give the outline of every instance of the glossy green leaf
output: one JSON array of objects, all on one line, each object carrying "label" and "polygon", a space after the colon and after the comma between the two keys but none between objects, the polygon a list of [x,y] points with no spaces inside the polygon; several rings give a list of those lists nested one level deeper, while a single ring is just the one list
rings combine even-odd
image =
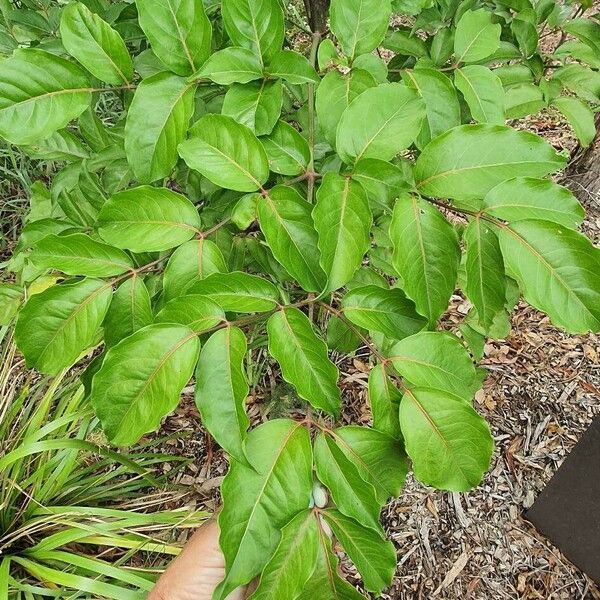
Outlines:
[{"label": "glossy green leaf", "polygon": [[400,422],[406,445],[406,450],[412,461],[413,470],[416,478],[427,485],[440,489],[454,491],[466,491],[479,484],[489,466],[494,444],[488,424],[472,407],[462,399],[449,393],[427,388],[416,388],[405,392],[400,407]]},{"label": "glossy green leaf", "polygon": [[427,325],[427,319],[416,312],[414,303],[406,297],[403,291],[399,288],[387,289],[374,285],[353,288],[342,298],[342,308],[346,317],[355,324],[367,330],[381,332],[387,337],[393,339],[400,339],[418,332]]},{"label": "glossy green leaf", "polygon": [[189,167],[198,171],[218,186],[238,191],[247,192],[258,190],[267,180],[269,173],[268,161],[263,147],[249,128],[224,115],[208,114],[198,120],[190,130],[188,139],[180,144],[178,151]]},{"label": "glossy green leaf", "polygon": [[195,283],[188,289],[188,293],[199,294],[209,297],[226,311],[241,312],[265,312],[275,308],[279,299],[279,293],[276,287],[268,281],[260,277],[242,272],[234,272],[232,273],[214,273]]},{"label": "glossy green leaf", "polygon": [[200,333],[210,329],[225,321],[225,315],[222,308],[215,302],[208,297],[197,294],[188,294],[171,299],[159,312],[156,317],[156,322],[161,323],[171,323],[184,325],[196,333]]},{"label": "glossy green leaf", "polygon": [[21,146],[21,148],[30,158],[44,160],[63,160],[71,162],[80,159],[89,157],[89,151],[77,137],[65,129],[53,132],[50,136],[26,146]]},{"label": "glossy green leaf", "polygon": [[523,83],[514,85],[505,90],[504,99],[504,110],[506,118],[512,119],[521,118],[528,115],[537,114],[546,104],[543,93],[539,86],[529,83]]},{"label": "glossy green leaf", "polygon": [[379,521],[380,504],[374,487],[362,479],[357,468],[352,461],[347,458],[335,441],[323,433],[318,433],[314,443],[315,469],[318,478],[329,490],[337,508],[345,515],[354,519],[366,527],[379,532],[381,527]]},{"label": "glossy green leaf", "polygon": [[504,271],[504,265],[498,239],[490,224],[476,216],[466,228],[464,235],[466,246],[466,259],[465,263],[466,279],[465,293],[477,310],[479,324],[486,329],[491,326],[498,312],[504,309],[506,297],[506,281]]},{"label": "glossy green leaf", "polygon": [[384,365],[380,364],[374,367],[369,374],[368,385],[368,398],[371,409],[373,424],[373,428],[387,434],[393,438],[397,439],[401,437],[398,415],[399,406],[402,395],[398,388],[394,386],[385,369]]},{"label": "glossy green leaf", "polygon": [[275,126],[281,114],[283,94],[281,81],[264,81],[245,84],[234,84],[227,92],[224,99],[222,110],[222,114],[233,117],[236,121],[248,127],[258,136],[270,134]]},{"label": "glossy green leaf", "polygon": [[181,391],[192,375],[198,356],[200,344],[195,334],[187,327],[169,324],[156,324],[140,329],[108,350],[102,365],[93,378],[90,400],[106,434],[112,443],[123,446],[130,445],[138,441],[142,435],[158,428],[162,418],[175,409],[179,401]]},{"label": "glossy green leaf", "polygon": [[411,384],[415,386],[432,388],[470,401],[480,386],[481,380],[466,349],[456,337],[446,332],[421,332],[395,343],[389,351],[389,358],[395,370]]},{"label": "glossy green leaf", "polygon": [[218,246],[211,240],[202,238],[189,241],[177,248],[170,257],[165,268],[163,276],[163,294],[167,301],[184,293],[194,283],[214,273],[225,273],[227,269],[223,256]]},{"label": "glossy green leaf", "polygon": [[348,323],[335,315],[331,315],[327,323],[326,339],[327,345],[331,350],[335,350],[339,352],[352,353],[356,351],[360,345],[362,340],[354,330],[354,327],[351,328]]},{"label": "glossy green leaf", "polygon": [[297,52],[290,50],[281,50],[272,56],[266,68],[266,73],[270,76],[276,78],[280,78],[291,84],[300,85],[307,83],[315,83],[320,80],[314,68],[310,63],[307,58]]},{"label": "glossy green leaf", "polygon": [[249,389],[243,365],[247,349],[246,339],[242,331],[235,327],[226,327],[212,334],[202,348],[196,371],[196,382],[195,399],[203,424],[221,447],[236,460],[242,463],[247,463],[243,444],[250,421],[245,411],[245,403]]},{"label": "glossy green leaf", "polygon": [[268,158],[270,170],[276,173],[290,176],[299,175],[305,171],[310,159],[310,150],[307,142],[303,136],[293,127],[284,121],[278,121],[269,135],[260,139]]},{"label": "glossy green leaf", "polygon": [[484,197],[485,212],[510,222],[527,219],[539,219],[554,222],[573,229],[578,227],[582,222],[585,215],[584,210],[570,190],[547,179],[540,179],[525,177],[517,177],[503,182],[491,189]]},{"label": "glossy green leaf", "polygon": [[553,323],[573,333],[596,331],[600,328],[600,250],[594,247],[588,238],[577,232],[547,221],[523,220],[498,229],[498,233],[507,272],[517,280],[525,298],[529,303],[548,314]]},{"label": "glossy green leaf", "polygon": [[328,359],[326,343],[316,335],[308,317],[297,308],[287,308],[277,312],[269,318],[267,325],[269,352],[280,365],[284,379],[295,387],[300,397],[304,399],[316,408],[334,415],[340,414],[341,394],[337,384],[339,373],[337,367]]},{"label": "glossy green leaf", "polygon": [[97,78],[108,83],[116,85],[130,82],[133,76],[133,65],[132,60],[121,36],[105,21],[96,14],[92,12],[82,2],[75,2],[63,8],[60,24],[61,41],[68,53],[72,56]]},{"label": "glossy green leaf", "polygon": [[10,324],[13,318],[17,313],[21,305],[23,298],[23,290],[19,285],[7,283],[2,283],[0,286],[0,325],[4,326]]},{"label": "glossy green leaf", "polygon": [[390,585],[396,566],[396,554],[393,544],[389,541],[385,540],[381,534],[363,526],[355,520],[344,515],[340,510],[329,509],[323,512],[325,520],[331,528],[335,536],[359,571],[367,590],[379,595],[383,589]]},{"label": "glossy green leaf", "polygon": [[202,65],[209,55],[211,47],[212,27],[205,13],[202,0],[136,0],[139,23],[151,44],[154,53],[168,69],[182,76],[189,75],[194,72]]},{"label": "glossy green leaf", "polygon": [[[368,89],[354,99],[344,111],[338,124],[336,136],[336,148],[341,158],[347,163],[352,163],[368,157],[390,161],[397,153],[411,145],[419,133],[425,113],[425,107],[423,101],[414,90],[402,84],[394,83],[387,83]],[[377,106],[379,110],[372,110],[372,106]]]},{"label": "glossy green leaf", "polygon": [[337,38],[345,55],[352,59],[358,55],[370,52],[378,46],[387,31],[391,10],[390,0],[332,0],[330,7],[330,22],[331,30]]},{"label": "glossy green leaf", "polygon": [[154,317],[152,312],[150,295],[143,279],[137,275],[125,280],[114,293],[103,324],[105,346],[108,348],[115,345],[123,339],[131,335],[140,329],[153,323]]},{"label": "glossy green leaf", "polygon": [[455,71],[455,84],[458,90],[462,93],[474,120],[484,123],[492,123],[503,124],[505,119],[504,110],[504,91],[500,79],[487,67],[480,65],[469,65]]},{"label": "glossy green leaf", "polygon": [[224,600],[231,591],[246,584],[263,570],[280,541],[280,530],[299,512],[308,508],[312,489],[312,457],[310,437],[304,426],[287,419],[278,419],[264,423],[249,433],[245,443],[246,454],[253,468],[234,461],[222,485],[223,508],[219,515],[219,523],[221,531],[220,545],[225,557],[227,575],[215,592],[214,600]]},{"label": "glossy green leaf", "polygon": [[389,232],[393,247],[393,265],[400,278],[399,285],[410,299],[414,301],[418,312],[433,322],[447,309],[450,296],[454,292],[460,255],[457,235],[450,224],[437,209],[415,196],[404,194],[396,201]]},{"label": "glossy green leaf", "polygon": [[74,364],[83,352],[87,350],[97,342],[99,329],[110,304],[112,294],[111,285],[97,279],[84,279],[78,282],[52,286],[40,293],[31,296],[20,312],[15,329],[15,339],[18,347],[25,357],[28,366],[34,367],[40,372],[55,375]]},{"label": "glossy green leaf", "polygon": [[38,269],[54,269],[69,275],[79,275],[95,277],[108,277],[121,274],[133,268],[133,263],[126,253],[109,245],[96,241],[81,232],[67,235],[48,235],[36,244],[29,258]]},{"label": "glossy green leaf", "polygon": [[0,136],[15,144],[31,144],[50,135],[76,118],[88,108],[92,98],[89,80],[84,71],[77,65],[51,53],[41,50],[28,48],[18,50],[9,58],[2,61],[2,68],[0,76]]},{"label": "glossy green leaf", "polygon": [[432,141],[423,151],[417,160],[414,173],[420,191],[426,195],[445,198],[483,197],[491,188],[505,180],[518,176],[541,177],[559,170],[565,166],[566,158],[558,154],[549,144],[539,137],[526,131],[518,131],[504,126],[484,124],[477,125],[463,125],[452,129]]},{"label": "glossy green leaf", "polygon": [[382,505],[390,497],[398,497],[404,484],[408,469],[407,457],[402,444],[398,441],[386,434],[371,428],[358,426],[346,426],[335,429],[333,434],[338,446],[349,460],[353,462],[362,478],[373,486]]},{"label": "glossy green leaf", "polygon": [[280,50],[284,39],[284,15],[280,3],[276,0],[222,0],[221,7],[224,26],[233,44],[249,49],[263,60],[268,58]]},{"label": "glossy green leaf", "polygon": [[315,98],[315,107],[319,127],[330,146],[335,146],[337,126],[342,115],[351,102],[366,90],[374,87],[378,84],[371,74],[363,70],[357,69],[344,76],[336,70],[328,72],[317,87]]},{"label": "glossy green leaf", "polygon": [[183,196],[165,188],[156,188],[149,186],[138,186],[113,195],[103,206],[99,215],[99,234],[107,242],[117,247],[139,252],[162,251],[182,244],[193,237],[201,225],[197,209],[188,199]]},{"label": "glossy green leaf", "polygon": [[349,177],[344,177],[335,173],[325,173],[316,195],[317,201],[312,212],[312,216],[318,236],[318,246],[321,254],[320,264],[327,277],[326,291],[333,291],[345,285],[352,277],[361,264],[363,258],[370,247],[370,231],[372,224],[372,217],[366,193],[360,184]]},{"label": "glossy green leaf", "polygon": [[317,233],[314,228],[310,204],[301,197],[299,193],[290,187],[279,185],[271,189],[267,195],[258,203],[258,214],[260,227],[275,258],[306,291],[322,291],[325,285],[326,277],[319,263],[319,252],[317,246]]},{"label": "glossy green leaf", "polygon": [[471,63],[479,61],[488,57],[494,53],[500,45],[501,25],[493,22],[492,12],[484,9],[465,11],[456,26],[454,41],[454,51],[457,62]]},{"label": "glossy green leaf", "polygon": [[177,145],[184,140],[193,110],[194,89],[181,78],[171,73],[162,72],[145,79],[139,84],[129,109],[125,126],[124,145],[128,163],[139,183],[150,183],[170,175],[178,159]]},{"label": "glossy green leaf", "polygon": [[216,52],[210,56],[200,69],[191,76],[190,80],[198,80],[207,79],[221,85],[230,85],[233,83],[247,83],[262,78],[262,65],[258,56],[252,51],[246,48],[232,46]]},{"label": "glossy green leaf", "polygon": [[594,141],[596,134],[596,128],[594,114],[587,104],[576,98],[568,97],[558,97],[551,104],[556,108],[566,117],[582,147],[587,147]]},{"label": "glossy green leaf", "polygon": [[400,192],[409,188],[405,172],[399,166],[378,159],[366,158],[359,161],[355,164],[351,175],[366,191],[371,209],[374,214],[389,211],[393,202]]},{"label": "glossy green leaf", "polygon": [[316,518],[312,511],[306,510],[299,513],[281,530],[281,539],[276,550],[265,567],[258,586],[252,596],[252,600],[276,600],[280,598],[299,596],[313,572],[317,561],[319,548],[319,530]]},{"label": "glossy green leaf", "polygon": [[594,53],[600,59],[600,24],[590,19],[584,18],[576,18],[565,23],[562,27],[564,31],[573,35],[587,45]]}]

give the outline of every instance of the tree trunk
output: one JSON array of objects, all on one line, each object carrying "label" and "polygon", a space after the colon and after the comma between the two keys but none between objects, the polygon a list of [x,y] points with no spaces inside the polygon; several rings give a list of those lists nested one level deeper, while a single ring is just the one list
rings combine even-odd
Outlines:
[{"label": "tree trunk", "polygon": [[309,25],[312,32],[317,33],[324,34],[327,28],[327,21],[329,5],[329,0],[304,0],[304,4],[306,11]]},{"label": "tree trunk", "polygon": [[600,197],[600,114],[596,118],[596,125],[597,133],[595,138],[591,145],[586,149],[580,148],[574,157],[566,171],[565,178],[565,182],[584,205],[589,206],[592,204],[597,204]]}]

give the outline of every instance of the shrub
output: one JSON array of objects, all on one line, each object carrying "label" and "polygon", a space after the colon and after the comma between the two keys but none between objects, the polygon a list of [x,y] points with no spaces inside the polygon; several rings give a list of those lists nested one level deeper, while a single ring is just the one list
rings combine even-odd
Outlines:
[{"label": "shrub", "polygon": [[[228,573],[214,596],[220,599],[260,574],[256,598],[329,598],[361,596],[335,573],[336,558],[324,529],[326,524],[359,570],[367,590],[378,593],[390,582],[396,563],[394,548],[384,537],[378,514],[387,497],[399,495],[410,462],[416,479],[439,489],[462,491],[477,485],[488,468],[493,447],[489,427],[470,404],[484,373],[473,364],[487,337],[504,337],[519,294],[570,333],[600,330],[600,255],[578,230],[584,211],[571,193],[548,177],[564,168],[567,158],[534,134],[504,125],[507,118],[519,118],[551,105],[566,115],[584,146],[595,136],[591,106],[599,102],[599,23],[553,0],[510,0],[489,4],[440,0],[332,0],[329,14],[330,34],[324,34],[324,2],[306,2],[313,29],[305,49],[306,29],[294,6],[286,13],[294,43],[286,35],[286,15],[277,0],[168,0],[137,0],[136,4],[91,2],[5,12],[4,47],[19,46],[0,68],[0,135],[32,157],[65,163],[47,190],[39,183],[32,195],[34,215],[25,226],[12,266],[20,278],[2,291],[18,316],[14,335],[30,367],[55,375],[101,344],[103,349],[86,370],[91,403],[110,441],[123,447],[135,443],[177,405],[182,389],[195,374],[196,400],[204,426],[230,456],[230,470],[222,486],[221,541]],[[264,346],[304,404],[249,431],[247,371]],[[373,426],[341,425],[342,397],[330,351],[347,354],[366,346],[374,364],[367,383]],[[472,305],[458,336],[437,329],[457,284]],[[540,49],[539,37],[555,31],[574,36],[549,55]],[[51,285],[35,295],[30,286],[49,273]],[[393,53],[388,63],[372,52],[380,45]]]}]

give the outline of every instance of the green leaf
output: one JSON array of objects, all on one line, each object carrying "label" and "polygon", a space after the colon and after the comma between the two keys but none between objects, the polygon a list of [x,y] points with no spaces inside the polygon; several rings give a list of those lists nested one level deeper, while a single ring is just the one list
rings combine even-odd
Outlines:
[{"label": "green leaf", "polygon": [[371,74],[363,70],[353,70],[344,76],[336,70],[328,72],[317,87],[315,98],[315,107],[319,127],[328,143],[334,148],[336,141],[336,132],[341,116],[350,103],[367,89],[375,87],[377,83]]},{"label": "green leaf", "polygon": [[224,600],[231,591],[246,584],[262,571],[279,543],[281,528],[301,511],[308,508],[312,490],[312,457],[310,437],[304,426],[287,419],[277,419],[265,423],[248,433],[245,447],[252,469],[234,460],[221,488],[224,505],[219,515],[219,524],[221,531],[220,544],[225,558],[227,574],[215,592],[214,600]]},{"label": "green leaf", "polygon": [[215,302],[209,298],[198,294],[188,294],[171,299],[160,311],[156,317],[156,322],[161,323],[168,323],[185,325],[194,332],[199,333],[206,331],[225,321],[225,315],[221,307]]},{"label": "green leaf", "polygon": [[494,123],[503,124],[505,119],[504,110],[504,91],[500,79],[487,67],[480,65],[471,65],[455,70],[455,84],[458,90],[462,93],[474,120],[485,123]]},{"label": "green leaf", "polygon": [[84,71],[77,65],[51,53],[36,49],[18,49],[10,58],[2,60],[2,68],[0,76],[0,136],[15,144],[31,144],[48,136],[57,130],[64,127],[88,108],[92,98],[89,80]]},{"label": "green leaf", "polygon": [[400,495],[408,469],[407,457],[402,445],[399,441],[382,432],[367,427],[355,426],[346,426],[335,429],[333,434],[337,444],[349,460],[353,462],[362,478],[373,486],[382,505],[391,496],[396,498]]},{"label": "green leaf", "polygon": [[60,22],[61,41],[68,53],[72,56],[97,78],[108,83],[116,85],[130,82],[133,76],[133,63],[125,44],[118,32],[96,14],[92,12],[82,2],[74,2],[63,9]]},{"label": "green leaf", "polygon": [[188,293],[207,296],[227,311],[248,313],[269,311],[276,307],[279,299],[279,293],[276,287],[268,281],[260,277],[242,272],[235,272],[231,273],[214,273],[195,283],[188,289]]},{"label": "green leaf", "polygon": [[332,314],[327,322],[326,340],[328,347],[332,350],[345,353],[354,353],[361,344],[361,339],[349,325],[343,320]]},{"label": "green leaf", "polygon": [[284,121],[279,120],[276,124],[271,133],[267,136],[260,139],[266,153],[268,159],[270,170],[276,173],[291,176],[298,175],[306,171],[310,158],[310,150],[307,142],[303,136],[293,127]]},{"label": "green leaf", "polygon": [[299,596],[313,572],[317,561],[319,548],[319,529],[317,523],[317,519],[311,510],[306,510],[299,513],[282,529],[280,542],[261,575],[260,583],[251,597],[255,600],[277,600],[284,597],[295,598]]},{"label": "green leaf", "polygon": [[566,158],[558,154],[549,144],[539,137],[526,131],[518,131],[506,126],[480,124],[459,126],[438,137],[428,145],[417,159],[414,173],[420,192],[435,197],[450,198],[483,197],[492,187],[510,178],[521,176],[540,177],[559,170],[565,166]]},{"label": "green leaf", "polygon": [[177,148],[178,144],[185,139],[189,121],[193,112],[194,88],[183,79],[171,73],[162,72],[142,80],[137,88],[127,115],[125,130],[124,147],[128,162],[135,176],[140,183],[149,183],[169,176],[178,159]]},{"label": "green leaf", "polygon": [[522,84],[514,85],[505,90],[504,99],[504,108],[506,118],[513,119],[520,118],[537,113],[546,106],[543,93],[539,86],[529,83],[520,83]]},{"label": "green leaf", "polygon": [[449,78],[442,73],[433,69],[425,68],[420,68],[412,70],[406,70],[402,75],[407,85],[416,90],[419,96],[423,98],[425,104],[427,121],[431,138],[436,137],[454,126],[460,125],[461,121],[460,107],[456,92]]},{"label": "green leaf", "polygon": [[588,238],[577,232],[547,221],[524,220],[499,228],[498,234],[507,272],[517,280],[525,298],[530,304],[549,315],[553,323],[572,333],[597,332],[600,328],[600,250],[594,247]]},{"label": "green leaf", "polygon": [[107,242],[119,248],[129,249],[134,252],[149,252],[165,250],[182,244],[193,237],[201,225],[197,209],[187,198],[168,189],[148,186],[139,186],[115,194],[103,205],[98,218],[100,236]]},{"label": "green leaf", "polygon": [[174,410],[179,401],[181,391],[192,375],[198,356],[200,344],[195,334],[185,326],[166,324],[154,324],[139,330],[109,349],[99,370],[93,377],[90,400],[106,434],[112,443],[122,446],[134,444],[145,434],[158,428],[162,418]]},{"label": "green leaf", "polygon": [[552,105],[560,111],[567,119],[582,147],[587,147],[593,142],[596,135],[596,127],[594,118],[594,114],[590,108],[579,99],[570,97],[560,97],[553,100]]},{"label": "green leaf", "polygon": [[222,114],[230,116],[240,123],[247,126],[257,135],[263,135],[270,134],[280,116],[282,107],[283,97],[282,85],[281,81],[268,81],[264,80],[260,82],[253,82],[246,84],[234,84],[227,92],[224,99],[222,110]]},{"label": "green leaf", "polygon": [[244,125],[237,123],[233,118],[223,115],[207,114],[196,122],[189,132],[189,138],[178,146],[179,153],[189,167],[198,171],[216,185],[229,189],[245,192],[257,191],[268,180],[269,170],[267,157],[262,146],[252,131]]},{"label": "green leaf", "polygon": [[474,10],[466,10],[456,25],[454,41],[454,51],[456,58],[456,62],[472,63],[477,62],[490,56],[500,47],[501,24],[493,23],[493,13],[485,9]]},{"label": "green leaf", "polygon": [[556,70],[553,75],[553,80],[557,80],[563,87],[572,92],[582,99],[593,104],[600,103],[600,73],[578,63],[571,63]]},{"label": "green leaf", "polygon": [[392,260],[394,268],[400,277],[400,286],[409,298],[413,300],[418,312],[433,322],[447,309],[450,296],[454,292],[460,255],[457,235],[452,226],[439,211],[414,195],[403,194],[396,202],[389,231],[390,238],[393,244],[393,253]]},{"label": "green leaf", "polygon": [[247,48],[260,57],[262,61],[268,58],[281,49],[284,38],[284,17],[282,8],[278,0],[222,0],[221,9],[224,25],[228,35],[234,45]]},{"label": "green leaf", "polygon": [[466,260],[465,264],[466,278],[465,292],[477,310],[479,324],[486,329],[491,326],[498,312],[504,309],[506,294],[506,279],[504,273],[504,265],[498,239],[492,228],[479,217],[475,217],[469,224],[465,230],[464,237],[466,244]]},{"label": "green leaf", "polygon": [[489,466],[494,444],[488,424],[472,407],[462,399],[449,393],[427,388],[416,388],[405,392],[400,407],[400,422],[406,445],[407,452],[411,459],[415,476],[419,481],[439,489],[454,491],[466,491],[479,484]]},{"label": "green leaf", "polygon": [[484,197],[485,212],[510,222],[527,219],[539,219],[554,222],[573,229],[577,228],[582,222],[585,215],[584,210],[570,190],[547,179],[538,179],[526,177],[517,177],[503,182],[491,189]]},{"label": "green leaf", "polygon": [[384,47],[393,51],[400,56],[410,56],[418,58],[427,57],[428,52],[426,43],[419,37],[409,27],[402,27],[388,32],[383,43]]},{"label": "green leaf", "polygon": [[167,301],[185,293],[193,283],[215,273],[225,273],[227,269],[224,258],[218,246],[211,240],[202,238],[195,240],[191,240],[178,247],[170,257],[163,275],[163,295]]},{"label": "green leaf", "polygon": [[397,342],[389,351],[389,358],[395,370],[411,384],[418,387],[427,387],[451,394],[469,401],[480,386],[480,378],[466,349],[456,337],[446,332],[421,332]]},{"label": "green leaf", "polygon": [[294,85],[301,85],[307,83],[314,83],[319,82],[319,78],[315,70],[306,57],[292,50],[280,50],[271,58],[265,72],[271,77],[284,79],[287,82]]},{"label": "green leaf", "polygon": [[74,233],[69,235],[48,235],[36,244],[29,258],[36,267],[43,270],[48,269],[54,269],[69,275],[79,275],[95,277],[108,277],[121,274],[133,268],[133,263],[127,254],[121,250],[94,240],[82,233]]},{"label": "green leaf", "polygon": [[345,285],[352,277],[361,264],[363,258],[370,247],[370,231],[373,221],[366,193],[359,183],[336,173],[325,173],[316,195],[317,200],[311,215],[318,235],[318,246],[321,254],[320,264],[327,277],[326,291],[333,291]]},{"label": "green leaf", "polygon": [[23,289],[16,284],[4,283],[0,283],[0,325],[5,326],[10,324],[13,318],[17,313],[22,302],[23,298]]},{"label": "green leaf", "polygon": [[320,291],[325,287],[326,276],[319,264],[319,252],[317,246],[317,233],[314,227],[311,212],[312,206],[294,189],[288,186],[278,185],[271,189],[268,193],[258,204],[258,215],[260,227],[275,258],[300,285],[306,291]]},{"label": "green leaf", "polygon": [[233,83],[246,83],[263,78],[262,65],[258,56],[252,51],[246,48],[232,46],[216,52],[210,56],[200,69],[189,78],[192,81],[207,79],[221,85],[230,85]]},{"label": "green leaf", "polygon": [[22,151],[31,158],[42,160],[63,160],[71,162],[84,158],[88,158],[90,154],[88,150],[77,137],[65,129],[55,132],[42,140],[39,140],[27,146],[21,146]]},{"label": "green leaf", "polygon": [[398,415],[399,406],[402,395],[398,389],[394,386],[386,373],[385,366],[381,364],[377,364],[370,372],[368,382],[368,398],[371,409],[373,424],[373,428],[387,434],[396,439],[401,437]]},{"label": "green leaf", "polygon": [[584,18],[579,18],[566,22],[561,28],[566,32],[571,34],[587,45],[594,53],[600,59],[600,25],[594,21]]},{"label": "green leaf", "polygon": [[108,311],[104,320],[104,341],[107,348],[115,345],[123,339],[131,335],[140,329],[153,323],[154,319],[149,292],[142,278],[138,276],[133,276],[123,282],[117,289],[113,295]]},{"label": "green leaf", "polygon": [[538,44],[537,19],[533,8],[525,8],[515,15],[510,24],[511,30],[517,42],[522,55],[527,58],[532,57],[537,50]]},{"label": "green leaf", "polygon": [[352,59],[358,55],[370,52],[380,44],[387,30],[391,11],[390,0],[332,0],[330,7],[330,24],[331,30],[339,41],[345,55]]},{"label": "green leaf", "polygon": [[338,370],[328,357],[326,343],[315,334],[310,320],[299,309],[290,307],[277,312],[269,318],[267,325],[269,352],[281,366],[283,378],[295,387],[300,397],[304,399],[316,408],[334,415],[340,414],[341,394],[337,386]]},{"label": "green leaf", "polygon": [[329,490],[337,508],[348,517],[355,518],[359,523],[376,531],[380,531],[381,527],[379,522],[380,504],[376,496],[375,488],[362,479],[357,468],[352,461],[348,459],[336,443],[324,433],[318,433],[314,443],[315,469],[319,479]]},{"label": "green leaf", "polygon": [[220,446],[238,462],[247,463],[243,444],[249,424],[249,420],[245,411],[245,404],[249,389],[243,365],[247,349],[246,339],[242,331],[235,327],[227,327],[213,333],[202,348],[196,371],[196,382],[195,399],[203,424]]},{"label": "green leaf", "polygon": [[391,584],[396,567],[396,554],[393,544],[383,538],[381,534],[363,526],[358,522],[335,509],[328,509],[323,512],[325,520],[331,528],[334,534],[352,561],[356,566],[363,580],[366,589],[378,595],[385,588]]},{"label": "green leaf", "polygon": [[15,339],[18,347],[23,354],[29,367],[35,367],[38,371],[56,376],[60,371],[73,365],[83,353],[96,343],[100,326],[108,309],[112,294],[111,285],[97,279],[84,279],[78,282],[52,286],[40,293],[31,296],[20,312],[15,329]]},{"label": "green leaf", "polygon": [[[367,157],[390,160],[399,152],[411,145],[419,133],[425,113],[425,107],[423,101],[415,91],[402,84],[396,83],[387,83],[366,90],[345,109],[338,124],[336,136],[336,148],[343,161],[349,164]],[[373,110],[373,106],[377,106],[379,110]]]},{"label": "green leaf", "polygon": [[387,289],[374,285],[354,288],[345,295],[342,300],[342,308],[345,315],[350,321],[359,326],[370,331],[377,331],[392,339],[400,339],[418,332],[427,325],[427,319],[416,313],[414,302],[406,298],[403,291],[399,288]]},{"label": "green leaf", "polygon": [[212,27],[205,13],[202,0],[136,0],[139,23],[151,44],[154,53],[168,69],[181,76],[189,75],[197,70],[209,56],[211,47]]}]

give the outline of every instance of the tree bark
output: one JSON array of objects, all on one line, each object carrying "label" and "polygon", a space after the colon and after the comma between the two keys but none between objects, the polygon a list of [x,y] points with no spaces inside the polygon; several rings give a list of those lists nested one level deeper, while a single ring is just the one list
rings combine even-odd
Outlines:
[{"label": "tree bark", "polygon": [[595,119],[597,132],[595,139],[588,148],[580,148],[576,153],[565,173],[565,182],[584,205],[597,204],[600,199],[600,114]]},{"label": "tree bark", "polygon": [[314,33],[324,34],[327,28],[327,21],[329,6],[329,0],[304,0],[304,4],[310,29]]}]

